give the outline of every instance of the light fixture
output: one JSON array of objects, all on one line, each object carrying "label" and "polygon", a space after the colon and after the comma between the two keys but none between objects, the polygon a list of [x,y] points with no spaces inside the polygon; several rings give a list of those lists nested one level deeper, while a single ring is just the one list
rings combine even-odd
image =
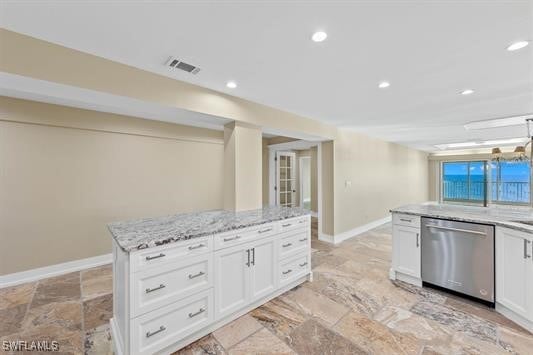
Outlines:
[{"label": "light fixture", "polygon": [[520,125],[525,124],[528,118],[533,118],[533,114],[526,114],[528,115],[513,116],[501,118],[480,121],[470,122],[464,125],[464,128],[468,130],[485,129],[503,127],[509,126]]},{"label": "light fixture", "polygon": [[226,84],[227,87],[233,89],[237,87],[237,85],[235,81],[228,81]]},{"label": "light fixture", "polygon": [[491,152],[491,160],[496,161],[500,161],[500,160],[502,157],[502,152],[500,148],[496,147],[497,148],[493,148]]},{"label": "light fixture", "polygon": [[463,142],[440,144],[434,146],[442,150],[449,149],[465,148],[482,147],[487,147],[501,145],[511,145],[519,143],[524,143],[525,139],[523,138],[512,138],[508,139],[493,140],[479,141],[475,141]]},{"label": "light fixture", "polygon": [[312,36],[312,40],[315,42],[323,42],[327,37],[327,33],[326,33],[322,31],[316,31]]},{"label": "light fixture", "polygon": [[[526,147],[531,144],[532,144],[533,140],[532,128],[531,126],[533,122],[533,118],[527,118],[526,120],[528,141],[523,145],[516,146],[512,154],[510,161],[519,161],[517,162],[529,161],[531,167],[533,164],[533,150],[528,158],[526,151]],[[493,148],[491,155],[491,160],[499,162],[503,157],[499,148]]]},{"label": "light fixture", "polygon": [[515,51],[523,48],[527,46],[530,43],[527,41],[517,41],[508,46],[507,49],[509,51]]},{"label": "light fixture", "polygon": [[473,89],[466,89],[462,91],[461,94],[462,95],[469,95],[475,92],[474,91]]},{"label": "light fixture", "polygon": [[384,82],[380,82],[378,86],[380,88],[388,88],[390,85],[390,83],[386,81],[382,81]]}]

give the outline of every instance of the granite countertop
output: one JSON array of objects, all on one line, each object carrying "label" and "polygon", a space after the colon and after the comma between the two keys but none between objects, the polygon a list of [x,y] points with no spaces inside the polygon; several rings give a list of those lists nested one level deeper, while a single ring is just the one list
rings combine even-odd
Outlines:
[{"label": "granite countertop", "polygon": [[219,233],[271,222],[310,214],[309,210],[297,207],[265,207],[261,209],[237,212],[217,210],[180,214],[162,217],[108,223],[108,228],[118,245],[126,252],[153,247],[165,244]]},{"label": "granite countertop", "polygon": [[529,221],[533,223],[533,208],[525,207],[499,206],[483,207],[431,203],[429,204],[417,204],[405,205],[391,210],[392,213],[399,213],[445,219],[450,219],[459,221],[498,225],[526,232],[533,233],[533,225],[515,222],[518,221]]}]

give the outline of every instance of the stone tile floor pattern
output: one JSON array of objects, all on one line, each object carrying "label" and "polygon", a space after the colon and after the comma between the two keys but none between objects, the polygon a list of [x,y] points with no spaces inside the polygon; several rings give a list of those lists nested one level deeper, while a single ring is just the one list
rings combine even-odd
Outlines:
[{"label": "stone tile floor pattern", "polygon": [[[452,354],[533,354],[533,335],[494,311],[481,305],[430,289],[423,289],[399,282],[391,282],[388,278],[391,256],[391,225],[385,225],[335,246],[317,240],[317,220],[313,220],[312,259],[315,282],[308,282],[280,296],[179,351],[175,354]],[[109,265],[0,290],[0,340],[59,340],[61,354],[113,354],[108,321],[112,314],[112,283],[111,268]]]}]

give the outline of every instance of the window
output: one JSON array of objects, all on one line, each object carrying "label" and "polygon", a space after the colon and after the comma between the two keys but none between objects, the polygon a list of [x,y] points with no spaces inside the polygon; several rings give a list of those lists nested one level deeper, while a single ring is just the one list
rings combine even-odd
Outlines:
[{"label": "window", "polygon": [[486,193],[486,163],[483,161],[469,161],[465,162],[443,162],[443,201],[448,202],[453,202],[486,205],[487,194]]},{"label": "window", "polygon": [[530,169],[529,162],[517,161],[519,162],[509,161],[503,162],[495,162],[491,164],[491,199],[493,203],[514,204],[530,204]]},{"label": "window", "polygon": [[442,201],[448,203],[472,204],[486,206],[488,202],[497,204],[530,205],[530,167],[529,162],[519,161],[505,161],[497,162],[475,161],[463,161],[459,162],[442,162]]}]

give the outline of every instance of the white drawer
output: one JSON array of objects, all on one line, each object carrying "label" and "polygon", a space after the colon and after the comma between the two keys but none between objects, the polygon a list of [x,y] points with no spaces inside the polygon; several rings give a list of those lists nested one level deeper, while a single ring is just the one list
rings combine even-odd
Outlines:
[{"label": "white drawer", "polygon": [[392,220],[393,224],[398,225],[400,225],[410,227],[420,228],[420,218],[419,216],[409,215],[403,214],[393,213],[393,217]]},{"label": "white drawer", "polygon": [[214,249],[217,250],[240,244],[259,238],[267,237],[275,234],[278,232],[276,223],[269,223],[239,230],[235,230],[215,235],[214,240]]},{"label": "white drawer", "polygon": [[309,255],[307,252],[296,257],[282,262],[279,268],[280,286],[289,283],[294,280],[309,273],[310,269],[310,264]]},{"label": "white drawer", "polygon": [[302,230],[299,229],[289,232],[288,232],[281,236],[279,243],[279,258],[282,259],[292,256],[299,253],[303,251],[307,251],[310,244],[308,232],[306,229]]},{"label": "white drawer", "polygon": [[165,264],[183,260],[183,258],[205,254],[212,250],[212,237],[193,238],[189,240],[181,241],[139,251],[132,253],[130,257],[132,265],[133,273],[154,267],[159,267]]},{"label": "white drawer", "polygon": [[187,298],[139,317],[132,320],[131,338],[132,354],[152,354],[199,330],[203,328],[213,321],[213,289],[211,288]]},{"label": "white drawer", "polygon": [[283,233],[283,232],[296,229],[309,227],[309,216],[306,216],[302,217],[294,218],[278,221],[279,227],[279,231]]},{"label": "white drawer", "polygon": [[212,254],[206,254],[188,258],[184,261],[170,264],[166,264],[155,269],[151,268],[133,275],[132,318],[179,300],[183,298],[212,286],[213,282],[213,275]]}]

